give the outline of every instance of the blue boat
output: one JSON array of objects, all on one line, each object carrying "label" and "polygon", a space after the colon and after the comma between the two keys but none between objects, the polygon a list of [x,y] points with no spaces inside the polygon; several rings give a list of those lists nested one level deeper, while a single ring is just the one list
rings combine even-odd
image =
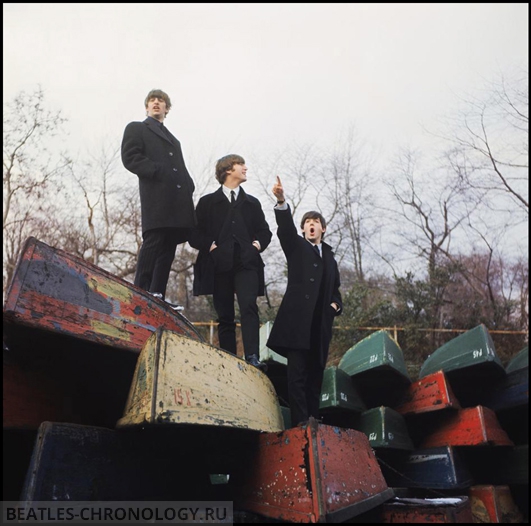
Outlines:
[{"label": "blue boat", "polygon": [[390,487],[420,488],[444,490],[450,490],[468,488],[472,483],[472,475],[457,449],[453,445],[433,448],[419,449],[409,453],[384,450],[377,451],[377,457],[386,481]]}]

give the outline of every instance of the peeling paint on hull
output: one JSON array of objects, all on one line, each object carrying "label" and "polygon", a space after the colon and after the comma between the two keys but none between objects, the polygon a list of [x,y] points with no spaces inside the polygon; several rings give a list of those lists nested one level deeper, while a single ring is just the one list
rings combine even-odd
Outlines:
[{"label": "peeling paint on hull", "polygon": [[417,414],[430,412],[450,408],[458,409],[461,407],[448,382],[444,372],[440,370],[425,377],[411,384],[407,390],[400,404],[394,409],[398,412],[403,415]]},{"label": "peeling paint on hull", "polygon": [[242,473],[238,475],[240,492],[236,504],[239,508],[271,518],[294,522],[341,522],[373,508],[393,497],[394,493],[387,485],[366,436],[358,431],[319,424],[311,417],[308,424],[278,433],[260,434],[259,446],[252,460]]},{"label": "peeling paint on hull", "polygon": [[16,324],[40,330],[50,331],[108,346],[139,353],[146,340],[160,326],[202,341],[202,338],[190,322],[179,313],[172,310],[162,301],[133,285],[83,260],[30,237],[26,242],[9,289],[4,307],[4,326],[9,346],[10,328]]},{"label": "peeling paint on hull", "polygon": [[234,355],[213,346],[167,330],[159,330],[148,339],[139,357],[124,415],[117,423],[118,428],[152,425],[192,424],[238,428],[269,432],[283,430],[283,419],[274,388],[269,378],[257,369]]}]

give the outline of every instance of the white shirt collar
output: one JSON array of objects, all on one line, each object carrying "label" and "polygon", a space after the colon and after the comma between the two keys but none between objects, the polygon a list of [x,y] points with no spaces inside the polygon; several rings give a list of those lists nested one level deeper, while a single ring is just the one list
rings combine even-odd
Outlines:
[{"label": "white shirt collar", "polygon": [[228,199],[230,202],[231,198],[231,191],[233,190],[235,193],[235,199],[237,199],[239,194],[240,188],[239,186],[233,189],[229,188],[224,185],[222,185],[222,189],[224,194]]}]

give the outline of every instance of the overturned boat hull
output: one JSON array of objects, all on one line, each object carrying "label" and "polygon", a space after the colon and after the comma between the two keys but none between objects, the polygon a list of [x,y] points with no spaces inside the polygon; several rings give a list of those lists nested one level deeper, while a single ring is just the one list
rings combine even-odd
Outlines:
[{"label": "overturned boat hull", "polygon": [[[83,342],[125,350],[138,354],[148,337],[160,326],[202,341],[202,338],[194,327],[184,316],[168,307],[163,301],[100,268],[72,255],[29,237],[24,246],[4,306],[4,336],[9,349],[16,350],[24,346],[55,347],[58,335],[71,338],[70,342]],[[75,353],[75,344],[70,350]]]},{"label": "overturned boat hull", "polygon": [[393,497],[394,492],[388,488],[366,436],[358,431],[320,424],[311,417],[307,424],[278,433],[267,433],[259,435],[259,445],[248,465],[237,474],[238,488],[235,507],[277,520],[295,522],[341,522],[368,511]]},{"label": "overturned boat hull", "polygon": [[282,431],[284,427],[281,411],[272,383],[265,374],[236,356],[213,346],[161,328],[148,339],[138,359],[123,417],[117,422],[117,428],[127,428],[183,424],[190,425],[225,427],[269,432]]}]

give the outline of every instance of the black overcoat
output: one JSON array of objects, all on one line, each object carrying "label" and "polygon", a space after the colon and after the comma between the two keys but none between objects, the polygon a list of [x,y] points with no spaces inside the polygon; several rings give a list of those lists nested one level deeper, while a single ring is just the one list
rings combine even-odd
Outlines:
[{"label": "black overcoat", "polygon": [[126,169],[138,176],[142,221],[142,232],[156,228],[168,227],[191,228],[195,227],[195,214],[193,200],[194,183],[185,165],[180,143],[173,135],[166,136],[154,120],[149,118],[141,122],[130,122],[125,129],[121,147],[122,161]]},{"label": "black overcoat", "polygon": [[[233,210],[221,186],[218,190],[201,198],[196,206],[197,226],[192,232],[189,242],[191,246],[199,250],[198,256],[194,267],[194,275],[193,292],[195,296],[213,294],[215,273],[232,268],[234,243],[240,243],[242,263],[245,267],[258,270],[259,279],[259,295],[264,295],[264,264],[260,255],[271,242],[272,234],[267,223],[259,200],[245,192],[241,187]],[[252,244],[253,240],[258,240],[261,248],[259,252]],[[210,248],[214,240],[218,248],[210,252]]]},{"label": "black overcoat", "polygon": [[[342,298],[339,290],[340,284],[339,271],[330,245],[322,242],[322,257],[315,253],[313,246],[298,233],[289,206],[287,210],[274,209],[278,227],[277,234],[287,260],[288,272],[287,288],[279,309],[267,342],[267,347],[286,357],[288,349],[300,349],[304,350],[317,349],[322,363],[325,363],[332,334],[332,326],[334,317],[342,312]],[[320,317],[320,342],[310,342],[311,326],[322,282],[323,288],[322,313]],[[340,307],[337,313],[331,305],[333,301]]]}]

